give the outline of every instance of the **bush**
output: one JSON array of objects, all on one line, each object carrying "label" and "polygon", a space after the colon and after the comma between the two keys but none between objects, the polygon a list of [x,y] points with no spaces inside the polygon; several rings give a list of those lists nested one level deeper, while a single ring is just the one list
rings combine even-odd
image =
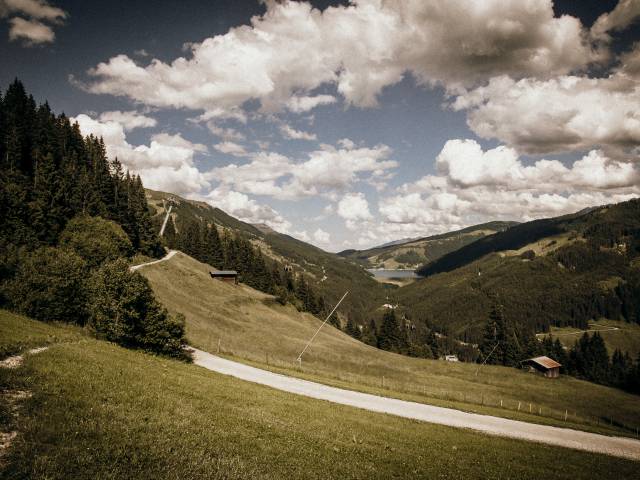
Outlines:
[{"label": "bush", "polygon": [[180,318],[172,318],[168,313],[156,300],[147,280],[136,272],[130,272],[127,261],[120,259],[113,262],[107,263],[94,272],[89,283],[89,295],[88,308],[90,325],[98,336],[125,346],[142,348],[148,351],[182,359],[189,358],[182,348],[185,342],[184,331],[184,321]]},{"label": "bush", "polygon": [[535,259],[536,255],[534,250],[527,250],[521,254],[520,257],[521,259],[530,261]]},{"label": "bush", "polygon": [[83,325],[86,320],[86,311],[85,307],[86,295],[84,284],[87,275],[86,262],[78,255],[71,251],[50,247],[43,247],[22,257],[15,276],[7,285],[6,293],[10,304],[18,311],[33,318],[46,321],[64,321]]},{"label": "bush", "polygon": [[69,248],[82,257],[91,268],[121,257],[126,257],[132,254],[132,244],[125,232],[117,223],[99,217],[83,216],[78,216],[69,221],[61,235],[59,243],[62,247]]}]

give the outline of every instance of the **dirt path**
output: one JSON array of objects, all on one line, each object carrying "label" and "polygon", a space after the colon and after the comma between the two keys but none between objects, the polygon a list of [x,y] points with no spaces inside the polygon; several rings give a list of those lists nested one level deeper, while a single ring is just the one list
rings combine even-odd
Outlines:
[{"label": "dirt path", "polygon": [[171,259],[178,251],[176,250],[170,250],[163,258],[149,262],[133,266],[130,267],[130,271],[135,271],[143,267],[155,264]]},{"label": "dirt path", "polygon": [[342,389],[262,370],[240,363],[224,359],[200,350],[194,349],[194,363],[213,371],[287,392],[335,403],[432,423],[460,428],[466,428],[497,436],[524,440],[631,459],[640,461],[640,441],[622,437],[612,437],[570,429],[534,424],[513,420],[464,412],[456,410],[363,393]]}]

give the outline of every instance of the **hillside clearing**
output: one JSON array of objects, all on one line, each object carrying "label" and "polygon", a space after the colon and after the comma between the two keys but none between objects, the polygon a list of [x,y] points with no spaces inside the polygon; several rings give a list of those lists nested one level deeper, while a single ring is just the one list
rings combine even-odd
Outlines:
[{"label": "hillside clearing", "polygon": [[[537,423],[544,423],[603,432],[635,434],[635,428],[640,422],[640,403],[636,396],[617,390],[566,377],[553,381],[511,368],[484,366],[479,371],[476,365],[411,358],[379,350],[366,345],[327,325],[320,333],[304,358],[301,372],[294,361],[319,324],[319,320],[310,315],[297,312],[294,308],[277,304],[273,298],[242,285],[235,286],[212,280],[208,274],[210,267],[178,252],[170,261],[146,267],[141,271],[149,280],[157,296],[170,311],[185,314],[187,338],[196,348],[213,353],[219,352],[268,369],[346,388]],[[616,404],[615,412],[609,407]]]},{"label": "hillside clearing", "polygon": [[630,356],[635,359],[640,355],[640,325],[622,321],[617,321],[606,319],[600,319],[596,322],[589,322],[589,330],[580,330],[568,327],[564,328],[552,327],[550,334],[538,334],[542,336],[550,335],[554,338],[558,338],[564,346],[570,349],[580,338],[586,332],[590,334],[597,332],[601,335],[605,342],[609,354],[612,355],[616,349],[629,353]]}]

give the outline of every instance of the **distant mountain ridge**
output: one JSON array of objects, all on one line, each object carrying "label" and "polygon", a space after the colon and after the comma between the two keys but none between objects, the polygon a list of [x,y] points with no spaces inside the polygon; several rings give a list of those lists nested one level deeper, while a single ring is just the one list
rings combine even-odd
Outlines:
[{"label": "distant mountain ridge", "polygon": [[338,253],[339,256],[353,260],[369,268],[416,268],[424,263],[433,261],[447,254],[488,235],[503,231],[517,224],[517,222],[501,221],[492,221],[455,231],[430,236],[391,242],[381,246],[363,250],[346,250]]}]

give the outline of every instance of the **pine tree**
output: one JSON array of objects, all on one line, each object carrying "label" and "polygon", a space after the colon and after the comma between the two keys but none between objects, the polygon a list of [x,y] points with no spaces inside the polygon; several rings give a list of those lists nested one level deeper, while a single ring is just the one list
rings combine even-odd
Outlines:
[{"label": "pine tree", "polygon": [[209,228],[207,232],[207,236],[206,243],[208,252],[209,262],[213,267],[222,268],[224,264],[224,252],[222,243],[218,233],[217,227],[213,223]]},{"label": "pine tree", "polygon": [[397,321],[394,309],[387,309],[384,314],[378,334],[378,348],[391,351],[398,351],[401,346],[401,335],[400,328]]},{"label": "pine tree", "polygon": [[362,335],[360,329],[356,324],[351,316],[349,316],[346,325],[345,329],[345,333],[346,333],[352,337],[360,340]]},{"label": "pine tree", "polygon": [[49,153],[41,157],[36,156],[35,174],[33,183],[32,194],[32,200],[29,204],[31,215],[32,226],[37,233],[39,240],[45,244],[50,245],[54,244],[63,226],[64,220],[61,209],[62,194],[59,175],[57,170],[56,170],[52,154]]}]

